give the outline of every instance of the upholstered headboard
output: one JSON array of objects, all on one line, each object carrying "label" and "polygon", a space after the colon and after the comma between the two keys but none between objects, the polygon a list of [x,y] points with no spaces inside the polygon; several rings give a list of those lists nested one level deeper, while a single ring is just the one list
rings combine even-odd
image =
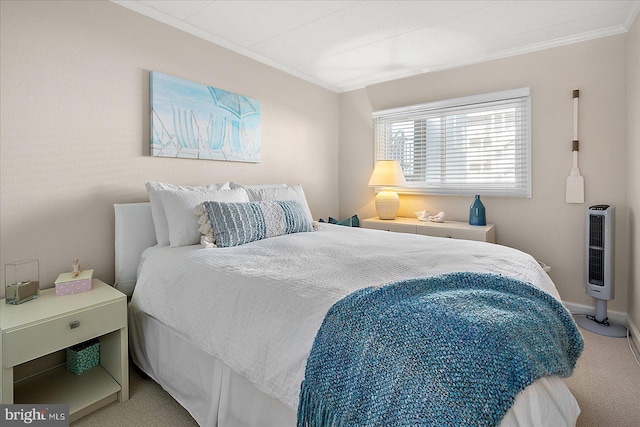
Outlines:
[{"label": "upholstered headboard", "polygon": [[140,203],[114,204],[115,216],[115,287],[124,293],[130,296],[133,292],[137,278],[137,271],[142,252],[147,248],[156,245],[156,236],[151,213],[150,203]]}]

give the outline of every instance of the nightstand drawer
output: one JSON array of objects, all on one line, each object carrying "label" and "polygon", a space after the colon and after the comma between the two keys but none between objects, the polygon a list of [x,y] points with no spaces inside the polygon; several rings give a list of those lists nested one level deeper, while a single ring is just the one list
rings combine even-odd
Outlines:
[{"label": "nightstand drawer", "polygon": [[5,332],[4,337],[5,356],[4,361],[5,367],[10,367],[73,345],[104,334],[126,327],[126,302],[122,300],[100,306],[96,306],[57,318],[50,319],[11,330]]},{"label": "nightstand drawer", "polygon": [[487,241],[487,234],[484,229],[474,230],[447,228],[435,228],[437,227],[424,228],[418,227],[417,234],[439,237],[481,241]]},{"label": "nightstand drawer", "polygon": [[371,222],[371,221],[366,224],[366,228],[382,230],[394,232],[406,233],[411,234],[416,234],[417,225],[409,224],[403,224],[391,220],[387,221],[383,221]]},{"label": "nightstand drawer", "polygon": [[398,217],[394,220],[382,220],[378,218],[369,218],[361,221],[361,226],[364,228],[384,230],[395,232],[407,233],[438,237],[482,241],[496,243],[496,238],[495,225],[489,224],[482,226],[472,226],[465,222],[455,221],[447,221],[440,223],[425,221],[420,221],[415,218],[406,218]]}]

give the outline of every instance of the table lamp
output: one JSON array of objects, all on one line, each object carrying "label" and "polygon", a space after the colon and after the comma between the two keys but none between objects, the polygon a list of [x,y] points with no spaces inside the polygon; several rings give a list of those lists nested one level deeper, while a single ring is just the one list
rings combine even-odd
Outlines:
[{"label": "table lamp", "polygon": [[379,218],[385,220],[394,220],[399,208],[399,195],[389,187],[406,186],[405,178],[398,160],[379,160],[376,164],[368,184],[370,186],[378,186],[384,188],[377,193],[375,203],[376,208]]}]

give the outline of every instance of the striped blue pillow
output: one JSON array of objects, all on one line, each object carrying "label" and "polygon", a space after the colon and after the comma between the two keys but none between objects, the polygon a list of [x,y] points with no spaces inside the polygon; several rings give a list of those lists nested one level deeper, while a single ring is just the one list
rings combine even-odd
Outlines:
[{"label": "striped blue pillow", "polygon": [[258,240],[292,233],[313,231],[313,226],[300,202],[292,200],[286,201],[228,202],[207,201],[202,204],[208,215],[217,247],[227,247],[236,246]]}]

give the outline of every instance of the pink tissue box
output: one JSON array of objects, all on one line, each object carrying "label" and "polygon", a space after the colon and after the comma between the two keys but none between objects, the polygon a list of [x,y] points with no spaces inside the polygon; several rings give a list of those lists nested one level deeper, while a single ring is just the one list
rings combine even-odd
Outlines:
[{"label": "pink tissue box", "polygon": [[60,274],[58,278],[55,282],[55,292],[58,296],[82,292],[91,290],[92,286],[93,270],[85,270],[80,272],[78,276],[74,277],[73,278],[72,273],[66,273]]}]

